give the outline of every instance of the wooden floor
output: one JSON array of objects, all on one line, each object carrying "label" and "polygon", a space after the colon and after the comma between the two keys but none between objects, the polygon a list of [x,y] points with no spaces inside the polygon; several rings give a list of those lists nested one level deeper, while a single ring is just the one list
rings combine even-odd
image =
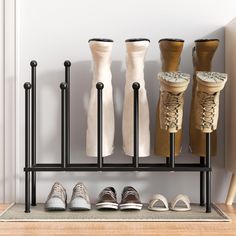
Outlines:
[{"label": "wooden floor", "polygon": [[[139,236],[137,235],[147,236],[151,235],[180,236],[186,235],[190,236],[195,235],[208,235],[221,236],[236,235],[236,205],[232,206],[226,206],[220,203],[219,205],[221,209],[232,218],[233,222],[198,223],[175,223],[153,222],[103,222],[90,222],[92,223],[84,222],[0,222],[0,235],[42,235],[46,236],[59,235],[65,235],[69,236],[76,235],[82,236],[83,235],[94,235],[98,236],[107,235],[111,236],[132,235]],[[8,206],[6,205],[0,204],[0,212]]]}]

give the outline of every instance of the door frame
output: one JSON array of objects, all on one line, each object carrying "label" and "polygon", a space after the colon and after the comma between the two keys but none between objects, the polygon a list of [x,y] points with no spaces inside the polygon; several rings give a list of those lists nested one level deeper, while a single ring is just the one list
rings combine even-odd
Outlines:
[{"label": "door frame", "polygon": [[0,202],[7,203],[16,201],[16,169],[19,152],[18,149],[19,133],[18,131],[19,127],[18,120],[19,114],[18,97],[19,78],[18,57],[17,46],[18,42],[17,38],[18,26],[17,18],[18,10],[18,6],[19,2],[16,0],[0,0],[0,9],[1,13],[0,26],[0,51],[2,51],[0,61],[0,73],[1,77],[0,82],[0,134]]}]

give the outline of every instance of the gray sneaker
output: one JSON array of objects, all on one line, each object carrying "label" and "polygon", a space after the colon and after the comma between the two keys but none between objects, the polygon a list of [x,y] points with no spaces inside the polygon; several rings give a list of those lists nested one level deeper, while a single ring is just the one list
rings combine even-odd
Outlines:
[{"label": "gray sneaker", "polygon": [[57,182],[55,182],[49,194],[45,204],[45,209],[48,210],[65,210],[66,208],[67,195],[66,192],[65,188],[59,183]]},{"label": "gray sneaker", "polygon": [[90,200],[89,199],[88,192],[84,184],[79,182],[78,182],[73,189],[73,191],[70,203],[69,202],[69,206],[70,210],[90,210],[91,208]]}]

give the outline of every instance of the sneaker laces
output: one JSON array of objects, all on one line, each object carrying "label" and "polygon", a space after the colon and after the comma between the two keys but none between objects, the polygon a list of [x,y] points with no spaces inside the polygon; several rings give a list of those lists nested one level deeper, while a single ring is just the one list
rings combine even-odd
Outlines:
[{"label": "sneaker laces", "polygon": [[80,183],[76,185],[73,190],[73,199],[77,197],[81,197],[87,201],[88,203],[89,201],[89,199],[86,188],[85,187],[82,183]]},{"label": "sneaker laces", "polygon": [[202,113],[200,118],[201,120],[201,128],[212,128],[214,120],[216,104],[215,101],[215,97],[216,93],[214,94],[208,94],[204,92],[200,92],[201,95],[200,104],[202,108]]},{"label": "sneaker laces", "polygon": [[124,200],[127,196],[132,195],[133,195],[137,198],[139,198],[138,193],[134,190],[129,190],[125,191],[125,192],[123,196],[123,198]]},{"label": "sneaker laces", "polygon": [[115,194],[112,190],[105,189],[100,193],[100,197],[101,199],[104,195],[108,194],[109,195],[114,199],[116,199],[116,195]]},{"label": "sneaker laces", "polygon": [[179,108],[181,105],[181,100],[183,93],[175,94],[167,92],[166,95],[167,95],[165,99],[163,99],[164,103],[164,110],[165,124],[166,128],[172,128],[176,127],[177,130],[178,128]]},{"label": "sneaker laces", "polygon": [[59,183],[55,183],[52,188],[50,194],[49,193],[48,199],[56,197],[63,199],[64,202],[66,198],[65,190]]}]

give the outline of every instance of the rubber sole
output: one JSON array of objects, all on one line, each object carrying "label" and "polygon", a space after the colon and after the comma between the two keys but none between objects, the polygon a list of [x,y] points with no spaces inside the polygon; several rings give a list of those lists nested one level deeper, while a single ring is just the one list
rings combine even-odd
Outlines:
[{"label": "rubber sole", "polygon": [[75,207],[70,207],[68,208],[72,211],[88,211],[92,209],[90,208],[76,207]]},{"label": "rubber sole", "polygon": [[166,85],[173,84],[178,87],[180,86],[184,86],[190,82],[190,74],[179,72],[159,72],[158,74],[158,78],[166,83],[168,84]]},{"label": "rubber sole", "polygon": [[97,209],[111,209],[118,210],[118,203],[115,203],[106,202],[102,203],[97,203],[96,206]]},{"label": "rubber sole", "polygon": [[128,203],[124,204],[120,204],[119,206],[120,210],[141,210],[143,205],[144,204],[132,203]]},{"label": "rubber sole", "polygon": [[53,207],[46,207],[44,208],[48,211],[65,211],[66,209],[67,208]]},{"label": "rubber sole", "polygon": [[182,208],[176,207],[178,208],[170,208],[171,212],[172,211],[180,212],[191,211],[191,208]]},{"label": "rubber sole", "polygon": [[163,212],[171,210],[168,208],[154,207],[148,207],[148,210],[153,211]]}]

